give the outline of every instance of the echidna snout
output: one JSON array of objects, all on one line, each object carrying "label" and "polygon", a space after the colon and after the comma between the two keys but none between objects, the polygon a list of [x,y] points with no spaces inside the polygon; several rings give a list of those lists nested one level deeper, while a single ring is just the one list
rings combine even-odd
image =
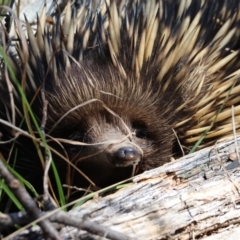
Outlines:
[{"label": "echidna snout", "polygon": [[[96,159],[93,161],[102,161],[109,165],[109,163],[115,167],[126,167],[133,166],[139,164],[142,159],[143,155],[143,149],[146,144],[143,140],[133,134],[133,136],[129,137],[130,133],[134,133],[136,130],[130,123],[130,119],[127,119],[127,116],[124,116],[125,121],[117,119],[113,117],[108,116],[108,118],[102,117],[100,109],[95,109],[95,117],[93,116],[83,121],[86,123],[87,129],[85,133],[85,139],[81,139],[91,145],[82,148],[80,152],[81,156],[89,156],[85,161],[90,161]],[[79,135],[75,133],[70,138],[74,140],[79,141],[78,137]]]},{"label": "echidna snout", "polygon": [[[134,170],[134,166],[142,164],[146,147],[150,144],[150,139],[145,139],[139,138],[138,134],[134,134],[135,132],[139,132],[127,117],[122,115],[121,119],[114,117],[102,112],[102,109],[95,108],[95,114],[90,117],[82,119],[75,125],[77,126],[67,132],[71,133],[65,137],[76,142],[84,142],[84,146],[73,145],[69,144],[65,148],[71,161],[98,186],[103,187],[131,177]],[[74,182],[77,184],[82,183],[81,175],[77,174],[76,173]],[[68,122],[74,118],[70,114],[64,129],[68,129],[69,125]]]},{"label": "echidna snout", "polygon": [[123,144],[119,144],[111,146],[107,151],[109,161],[115,166],[118,167],[123,167],[137,165],[141,160],[141,154],[139,150],[132,146],[127,145],[127,143]]}]

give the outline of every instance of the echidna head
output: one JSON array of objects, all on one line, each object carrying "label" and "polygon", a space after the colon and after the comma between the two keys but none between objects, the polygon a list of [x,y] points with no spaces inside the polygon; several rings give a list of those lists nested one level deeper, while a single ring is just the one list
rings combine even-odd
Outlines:
[{"label": "echidna head", "polygon": [[[111,182],[115,182],[114,177],[118,181],[131,176],[133,166],[140,165],[142,170],[150,169],[168,161],[171,154],[173,140],[173,136],[171,127],[167,117],[164,117],[167,105],[158,95],[155,88],[151,86],[151,81],[139,81],[131,75],[128,79],[124,79],[117,71],[113,74],[114,68],[110,61],[100,66],[87,63],[81,68],[73,66],[69,73],[63,75],[58,79],[57,84],[46,90],[46,94],[49,105],[48,110],[47,126],[48,130],[54,137],[67,139],[68,141],[65,147],[71,162],[82,170],[87,172],[98,182],[101,174]],[[161,105],[159,108],[159,101],[161,101]],[[119,178],[115,177],[119,173]],[[109,176],[111,174],[115,176]]]}]

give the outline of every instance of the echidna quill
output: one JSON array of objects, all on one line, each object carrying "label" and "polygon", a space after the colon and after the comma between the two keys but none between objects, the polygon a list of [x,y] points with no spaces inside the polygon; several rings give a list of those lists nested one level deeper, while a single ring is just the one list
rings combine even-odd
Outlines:
[{"label": "echidna quill", "polygon": [[[24,36],[21,29],[16,26],[19,38],[16,48],[17,53],[11,54],[7,47],[7,42],[3,44],[8,64],[1,62],[0,115],[2,120],[0,125],[1,141],[0,149],[3,156],[22,176],[29,181],[41,192],[42,186],[43,167],[36,149],[43,146],[41,135],[45,138],[63,183],[84,188],[89,182],[65,160],[66,159],[87,175],[91,183],[99,187],[103,187],[131,176],[133,167],[137,165],[135,173],[157,167],[169,161],[170,157],[178,153],[178,139],[186,153],[207,129],[209,130],[200,147],[208,146],[218,139],[232,134],[232,119],[231,106],[234,105],[235,127],[239,132],[240,107],[239,102],[240,79],[239,81],[240,65],[239,45],[240,41],[239,22],[240,16],[239,1],[208,1],[200,0],[194,1],[132,0],[134,1],[101,1],[97,4],[89,3],[78,6],[67,4],[64,12],[54,17],[52,25],[46,22],[44,12],[38,23],[35,33],[27,22],[27,37]],[[12,69],[25,94],[37,121],[44,131],[37,132],[36,126],[13,77],[7,67]],[[6,121],[13,126],[6,126]]]}]

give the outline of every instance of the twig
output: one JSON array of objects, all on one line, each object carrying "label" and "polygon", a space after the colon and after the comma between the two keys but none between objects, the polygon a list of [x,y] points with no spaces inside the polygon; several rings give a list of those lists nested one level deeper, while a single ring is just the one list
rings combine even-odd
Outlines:
[{"label": "twig", "polygon": [[[42,216],[36,204],[30,196],[26,190],[20,183],[8,170],[4,165],[2,161],[0,159],[0,174],[5,181],[6,183],[24,207],[30,219],[33,220],[37,219]],[[58,239],[60,240],[59,236],[56,230],[50,223],[48,219],[43,219],[38,223],[42,230],[46,236],[52,239]]]},{"label": "twig", "polygon": [[[55,210],[51,212],[41,212],[40,214],[42,219],[48,217],[49,221],[58,223],[63,224],[66,226],[72,226],[82,230],[88,231],[89,233],[104,237],[113,240],[133,240],[136,238],[132,238],[118,232],[102,226],[94,222],[84,219],[79,219],[59,209],[54,209],[55,208],[50,201],[44,201],[44,206],[48,209],[53,209]],[[30,223],[32,219],[25,213],[27,212],[19,212],[21,213],[9,214],[4,214],[0,215],[0,224],[4,223],[4,226],[8,226],[9,227],[14,225],[15,224],[21,224],[23,220],[25,224]]]}]

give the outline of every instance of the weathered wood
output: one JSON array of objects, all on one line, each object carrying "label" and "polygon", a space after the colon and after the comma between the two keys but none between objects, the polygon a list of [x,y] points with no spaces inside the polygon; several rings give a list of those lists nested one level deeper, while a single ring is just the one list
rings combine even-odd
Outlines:
[{"label": "weathered wood", "polygon": [[[187,239],[202,238],[211,240],[220,239],[233,239],[240,234],[238,226],[240,222],[240,209],[239,205],[240,201],[240,166],[236,157],[236,150],[234,141],[229,141],[184,157],[174,162],[170,163],[137,176],[133,180],[134,184],[118,191],[111,195],[89,201],[77,209],[70,213],[77,218],[83,217],[128,235],[137,239]],[[70,228],[61,231],[62,237],[69,235]],[[84,231],[72,230],[70,235],[74,235],[83,234]],[[237,140],[238,152],[240,145],[240,139]],[[236,158],[235,162],[229,159]]]}]

